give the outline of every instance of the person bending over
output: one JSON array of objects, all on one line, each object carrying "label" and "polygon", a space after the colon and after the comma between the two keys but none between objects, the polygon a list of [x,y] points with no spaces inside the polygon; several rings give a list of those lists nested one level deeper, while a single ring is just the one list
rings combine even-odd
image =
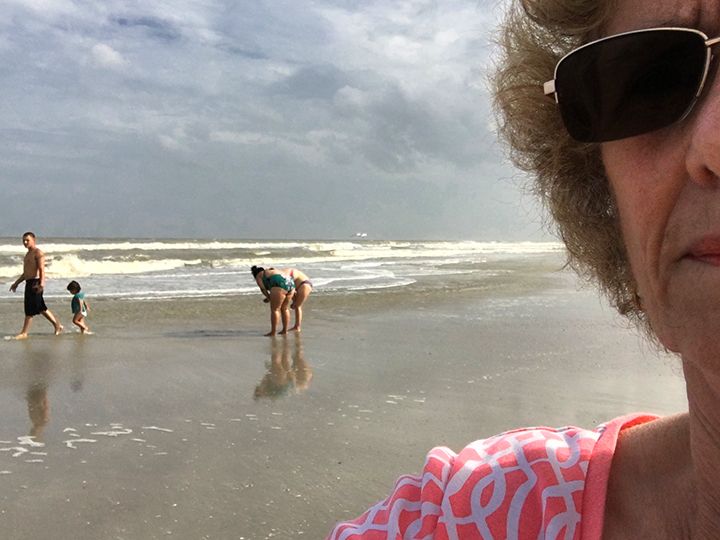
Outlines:
[{"label": "person bending over", "polygon": [[264,336],[274,336],[277,332],[278,321],[282,321],[282,329],[279,333],[282,335],[287,334],[289,322],[289,309],[290,303],[295,293],[295,286],[292,278],[288,275],[281,272],[273,268],[264,269],[263,267],[251,266],[251,272],[264,297],[264,301],[270,303],[270,316],[271,330]]},{"label": "person bending over", "polygon": [[295,325],[289,331],[294,331],[301,332],[301,326],[303,318],[303,306],[309,295],[315,289],[308,276],[303,272],[295,268],[287,268],[282,270],[285,275],[289,275],[293,280],[295,287],[295,296],[290,306],[295,312]]}]

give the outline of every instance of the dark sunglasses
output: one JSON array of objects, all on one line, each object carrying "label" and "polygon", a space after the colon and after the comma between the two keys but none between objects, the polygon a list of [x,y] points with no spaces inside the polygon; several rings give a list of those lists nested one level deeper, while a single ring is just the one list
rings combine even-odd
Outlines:
[{"label": "dark sunglasses", "polygon": [[720,37],[711,39],[698,30],[686,28],[652,28],[614,35],[591,42],[570,52],[559,61],[555,69],[554,79],[543,84],[546,96],[554,94],[563,122],[571,136],[580,142],[597,143],[625,138],[650,132],[681,120],[688,115],[703,89],[712,59],[711,47],[720,44]]}]

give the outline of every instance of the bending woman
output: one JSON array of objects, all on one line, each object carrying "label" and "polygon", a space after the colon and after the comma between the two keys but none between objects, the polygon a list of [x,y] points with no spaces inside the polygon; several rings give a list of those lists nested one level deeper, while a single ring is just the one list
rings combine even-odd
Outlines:
[{"label": "bending woman", "polygon": [[289,321],[289,305],[295,293],[295,286],[293,280],[286,274],[273,268],[265,269],[261,267],[253,266],[251,268],[252,275],[265,298],[265,302],[270,302],[270,313],[271,330],[264,336],[272,336],[276,334],[278,321],[282,319],[282,330],[279,334],[286,334]]},{"label": "bending woman", "polygon": [[302,306],[314,288],[312,283],[305,273],[295,268],[288,268],[283,270],[283,273],[290,276],[294,283],[295,289],[295,296],[290,308],[295,310],[295,325],[289,330],[300,332],[303,315]]}]

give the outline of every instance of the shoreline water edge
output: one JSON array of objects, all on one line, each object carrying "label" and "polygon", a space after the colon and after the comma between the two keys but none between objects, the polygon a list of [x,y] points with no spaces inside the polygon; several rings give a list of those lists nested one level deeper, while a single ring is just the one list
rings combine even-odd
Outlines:
[{"label": "shoreline water edge", "polygon": [[[95,297],[133,299],[219,297],[230,295],[256,294],[256,284],[248,276],[252,264],[281,267],[296,266],[312,276],[316,288],[327,293],[340,293],[412,285],[426,277],[459,273],[483,275],[484,266],[500,261],[562,253],[561,245],[554,242],[509,242],[441,241],[419,242],[397,241],[223,241],[218,240],[42,239],[41,245],[46,255],[47,272],[50,280],[46,293],[48,298],[64,296],[63,281],[81,278]],[[18,239],[0,238],[0,279],[11,280],[19,274],[24,249]],[[6,289],[0,292],[0,301],[12,296]]]},{"label": "shoreline water edge", "polygon": [[[253,242],[40,240],[48,258],[48,306],[66,323],[70,318],[70,296],[64,289],[69,279],[79,279],[91,303],[92,337],[70,332],[55,338],[44,325],[36,325],[28,341],[1,341],[0,404],[5,414],[0,431],[0,526],[6,539],[107,538],[323,538],[338,520],[354,517],[387,493],[400,474],[418,472],[430,447],[440,444],[457,449],[476,439],[522,425],[593,425],[632,409],[664,414],[684,408],[684,389],[676,360],[653,351],[563,267],[563,253],[557,244],[452,242]],[[308,273],[317,287],[307,304],[302,334],[264,339],[269,314],[249,271],[250,264],[298,266]],[[7,336],[17,331],[22,319],[22,297],[5,291],[0,296],[0,327]],[[23,252],[16,239],[1,239],[0,277],[9,282],[19,274]]]}]

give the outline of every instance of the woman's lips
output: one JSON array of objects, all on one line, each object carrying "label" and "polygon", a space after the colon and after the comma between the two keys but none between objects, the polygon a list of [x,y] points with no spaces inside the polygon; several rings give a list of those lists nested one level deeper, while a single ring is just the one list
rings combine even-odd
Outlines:
[{"label": "woman's lips", "polygon": [[693,244],[689,250],[686,256],[691,259],[716,266],[720,266],[720,237],[714,237],[716,236],[704,238]]}]

